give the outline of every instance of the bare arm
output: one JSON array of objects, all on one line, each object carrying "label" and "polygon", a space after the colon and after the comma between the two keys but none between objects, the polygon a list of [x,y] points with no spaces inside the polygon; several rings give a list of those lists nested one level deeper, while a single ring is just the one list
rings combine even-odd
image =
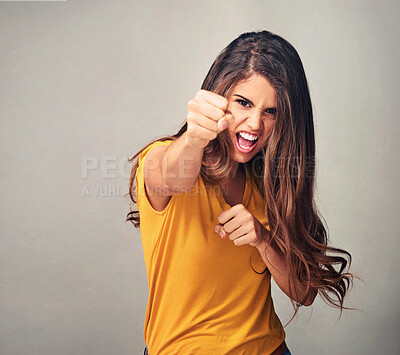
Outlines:
[{"label": "bare arm", "polygon": [[[268,229],[265,228],[255,216],[251,214],[246,207],[241,204],[237,204],[231,208],[221,213],[218,217],[218,223],[215,227],[215,232],[219,233],[222,238],[229,236],[229,239],[233,241],[235,245],[239,246],[249,244],[257,249],[275,281],[282,291],[296,302],[300,303],[305,295],[307,288],[298,282],[291,288],[294,288],[292,298],[289,294],[289,274],[286,266],[285,257],[276,245],[268,245],[270,235]],[[306,306],[311,305],[317,293],[315,289],[311,289],[310,293],[304,304]]]},{"label": "bare arm", "polygon": [[[268,268],[275,281],[282,291],[289,297],[289,276],[286,265],[285,261],[284,256],[277,246],[269,245],[266,250],[267,240],[263,237],[261,243],[256,246],[264,262]],[[299,283],[294,285],[294,300],[299,303],[305,295],[307,287],[302,285]],[[306,306],[310,306],[313,302],[316,296],[317,292],[312,288],[307,299],[304,304]],[[263,230],[262,231],[269,239],[269,231],[265,227],[260,224],[260,226]],[[266,251],[268,260],[265,255]]]},{"label": "bare arm", "polygon": [[228,103],[226,98],[209,91],[200,90],[193,99],[188,102],[187,129],[180,137],[168,146],[162,146],[152,149],[149,153],[144,164],[144,176],[146,191],[149,197],[151,204],[158,210],[163,210],[168,203],[170,196],[185,191],[189,191],[194,186],[200,171],[204,148],[209,142],[217,137],[218,133],[229,126],[233,121],[232,115],[226,112]]},{"label": "bare arm", "polygon": [[183,135],[169,145],[157,147],[150,151],[144,163],[144,178],[148,195],[158,195],[169,196],[184,191],[190,190],[194,185],[200,171],[204,147],[191,146],[186,140],[186,131]]}]

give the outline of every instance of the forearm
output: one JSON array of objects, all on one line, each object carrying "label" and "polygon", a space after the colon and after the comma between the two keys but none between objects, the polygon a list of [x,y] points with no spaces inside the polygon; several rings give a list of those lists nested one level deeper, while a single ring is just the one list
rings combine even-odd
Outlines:
[{"label": "forearm", "polygon": [[[289,289],[289,275],[286,264],[284,255],[283,254],[276,245],[271,244],[267,246],[269,236],[269,232],[266,228],[262,226],[264,235],[261,242],[256,247],[275,281],[282,291],[290,298]],[[300,303],[306,293],[307,287],[297,282],[292,286],[293,300]],[[304,305],[307,306],[311,305],[315,298],[316,294],[316,290],[312,289]]]},{"label": "forearm", "polygon": [[193,187],[200,172],[204,148],[193,147],[187,142],[186,135],[186,131],[179,138],[168,146],[161,160],[161,168],[163,181],[168,190],[176,192],[185,190],[189,190]]}]

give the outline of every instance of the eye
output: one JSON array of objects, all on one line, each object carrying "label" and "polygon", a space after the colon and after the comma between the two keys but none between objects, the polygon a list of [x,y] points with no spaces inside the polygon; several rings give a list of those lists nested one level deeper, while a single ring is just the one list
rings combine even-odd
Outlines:
[{"label": "eye", "polygon": [[235,101],[239,103],[241,105],[245,107],[250,107],[250,104],[246,101],[242,99],[236,99]]},{"label": "eye", "polygon": [[267,108],[265,112],[268,114],[272,115],[276,115],[276,108],[269,108],[268,110]]}]

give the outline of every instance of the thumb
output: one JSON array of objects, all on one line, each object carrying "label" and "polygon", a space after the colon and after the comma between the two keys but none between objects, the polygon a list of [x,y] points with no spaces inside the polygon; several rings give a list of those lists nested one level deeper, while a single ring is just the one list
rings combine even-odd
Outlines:
[{"label": "thumb", "polygon": [[224,227],[220,224],[217,224],[214,229],[215,232],[217,233],[224,239],[226,238],[227,234],[223,228]]},{"label": "thumb", "polygon": [[227,128],[234,123],[234,119],[233,115],[229,112],[228,111],[218,122],[218,126],[219,132]]}]

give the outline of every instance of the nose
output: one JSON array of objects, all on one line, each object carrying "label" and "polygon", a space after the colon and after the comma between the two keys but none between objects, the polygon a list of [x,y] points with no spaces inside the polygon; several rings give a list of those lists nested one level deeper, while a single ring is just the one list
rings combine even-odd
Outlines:
[{"label": "nose", "polygon": [[261,110],[253,110],[248,118],[246,122],[250,129],[254,131],[256,131],[260,130],[262,123],[262,112],[259,111]]}]

